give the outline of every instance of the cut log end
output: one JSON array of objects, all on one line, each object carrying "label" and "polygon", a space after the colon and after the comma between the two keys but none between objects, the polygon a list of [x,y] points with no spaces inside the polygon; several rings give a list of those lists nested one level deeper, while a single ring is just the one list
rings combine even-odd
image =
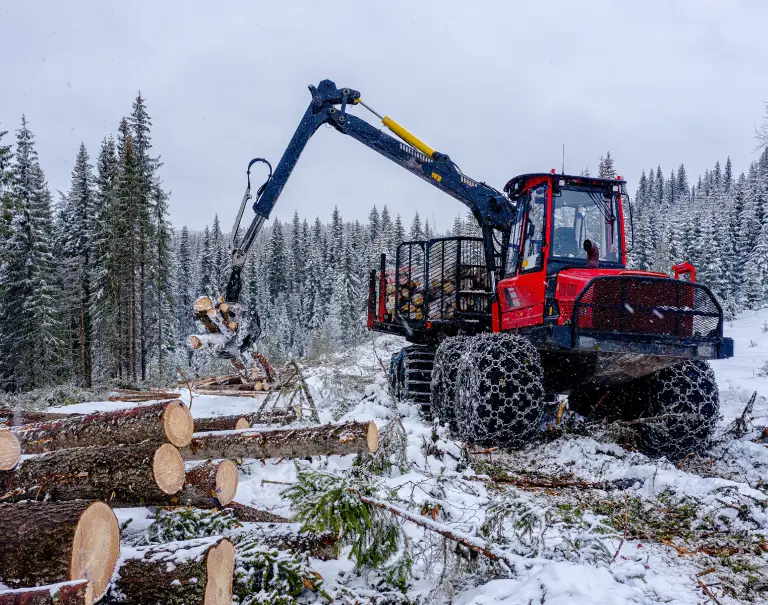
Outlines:
[{"label": "cut log end", "polygon": [[160,490],[166,494],[171,495],[180,491],[184,485],[185,477],[185,466],[183,458],[177,449],[173,445],[166,443],[159,447],[156,451],[153,457],[153,475],[156,483]]},{"label": "cut log end", "polygon": [[207,574],[207,584],[205,590],[204,605],[230,605],[232,601],[232,589],[235,558],[235,551],[232,543],[225,539],[209,551],[206,564]]},{"label": "cut log end", "polygon": [[0,430],[0,471],[5,471],[13,469],[19,461],[21,454],[21,448],[20,443],[16,436],[9,430]]},{"label": "cut log end", "polygon": [[120,553],[120,533],[117,519],[110,506],[103,502],[95,502],[83,512],[77,526],[73,542],[70,570],[70,580],[88,579],[89,583],[86,593],[86,601],[88,605],[97,601],[105,594]]},{"label": "cut log end", "polygon": [[214,305],[211,299],[207,296],[202,296],[195,301],[193,307],[195,313],[204,313],[210,310],[214,309]]},{"label": "cut log end", "polygon": [[240,430],[250,428],[250,424],[248,420],[245,417],[238,419],[235,426],[235,430]]},{"label": "cut log end", "polygon": [[368,447],[370,452],[374,453],[378,450],[379,440],[379,432],[375,422],[371,421],[368,426],[366,438],[367,438]]},{"label": "cut log end", "polygon": [[177,447],[185,447],[191,442],[194,429],[194,422],[191,413],[186,405],[181,400],[170,404],[166,407],[163,416],[163,422],[165,433],[170,443]]},{"label": "cut log end", "polygon": [[220,464],[216,473],[215,480],[216,485],[215,489],[217,498],[222,506],[225,506],[232,502],[236,495],[238,484],[238,473],[236,465],[231,460],[225,460]]}]

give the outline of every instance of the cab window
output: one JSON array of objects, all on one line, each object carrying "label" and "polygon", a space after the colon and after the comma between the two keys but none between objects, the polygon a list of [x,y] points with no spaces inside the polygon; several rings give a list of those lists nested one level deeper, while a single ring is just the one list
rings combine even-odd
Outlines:
[{"label": "cab window", "polygon": [[517,201],[517,206],[515,212],[513,225],[511,230],[506,260],[505,276],[512,276],[516,274],[520,260],[520,250],[523,225],[529,197],[527,196],[521,196]]},{"label": "cab window", "polygon": [[545,216],[548,186],[545,182],[530,189],[530,194],[528,202],[524,231],[524,237],[521,267],[521,272],[526,272],[540,270],[543,265],[543,258],[542,247],[544,235],[544,216]]}]

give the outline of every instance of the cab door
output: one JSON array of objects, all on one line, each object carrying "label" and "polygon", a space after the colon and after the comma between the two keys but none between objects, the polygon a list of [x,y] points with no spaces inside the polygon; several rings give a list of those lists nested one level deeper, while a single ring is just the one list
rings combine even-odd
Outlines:
[{"label": "cab door", "polygon": [[512,253],[508,253],[508,264],[505,278],[499,282],[499,298],[501,310],[501,331],[536,325],[543,323],[546,282],[546,260],[548,249],[547,235],[549,227],[548,215],[551,204],[551,190],[548,177],[534,182],[520,199],[524,214],[521,221],[522,231],[519,241],[519,248]]}]

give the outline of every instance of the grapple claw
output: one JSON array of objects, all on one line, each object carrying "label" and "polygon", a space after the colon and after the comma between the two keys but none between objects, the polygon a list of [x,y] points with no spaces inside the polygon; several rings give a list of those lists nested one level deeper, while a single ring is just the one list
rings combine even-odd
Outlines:
[{"label": "grapple claw", "polygon": [[236,304],[228,304],[223,298],[217,299],[207,296],[202,296],[194,302],[194,316],[206,333],[189,336],[188,343],[189,347],[196,350],[204,348],[217,357],[223,359],[233,359],[237,358],[247,351],[261,334],[260,320],[257,312],[249,315]]}]

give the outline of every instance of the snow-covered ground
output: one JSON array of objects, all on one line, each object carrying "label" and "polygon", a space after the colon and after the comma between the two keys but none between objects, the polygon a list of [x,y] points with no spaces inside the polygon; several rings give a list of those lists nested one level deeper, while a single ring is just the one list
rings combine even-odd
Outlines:
[{"label": "snow-covered ground", "polygon": [[[519,452],[470,454],[443,429],[421,419],[415,406],[394,403],[388,395],[384,370],[390,354],[403,344],[396,337],[379,337],[353,351],[305,368],[323,421],[374,420],[384,434],[394,435],[399,416],[407,439],[394,467],[383,477],[404,508],[433,512],[437,521],[467,534],[482,535],[520,561],[513,573],[455,556],[436,535],[409,524],[403,528],[415,547],[413,575],[406,597],[411,601],[430,602],[450,601],[462,605],[551,605],[691,603],[719,602],[723,604],[745,602],[768,603],[768,446],[751,442],[768,423],[768,376],[758,375],[768,359],[768,310],[745,313],[726,327],[726,333],[737,341],[735,358],[713,363],[721,394],[720,434],[742,411],[752,392],[758,392],[753,413],[754,431],[737,440],[728,436],[704,455],[676,465],[663,460],[654,460],[591,435],[564,435]],[[295,512],[281,493],[297,476],[293,461],[245,461],[241,466],[237,501],[289,517]],[[343,586],[371,596],[378,594],[344,557],[336,561],[311,560],[312,567],[324,577],[326,590],[343,601]],[[261,399],[194,396],[192,412],[196,418],[255,411]],[[332,471],[351,467],[353,456],[314,460],[312,466]],[[68,413],[107,410],[123,404],[97,402],[63,407]],[[133,532],[148,524],[149,511],[118,511],[121,519],[133,518]],[[553,482],[551,487],[524,486],[525,478]]]}]

